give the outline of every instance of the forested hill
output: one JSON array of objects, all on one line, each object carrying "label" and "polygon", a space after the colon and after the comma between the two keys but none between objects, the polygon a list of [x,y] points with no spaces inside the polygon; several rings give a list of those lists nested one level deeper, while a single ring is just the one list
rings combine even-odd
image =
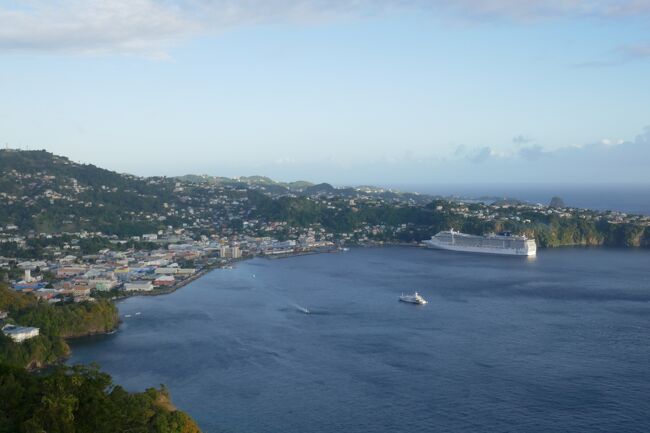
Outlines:
[{"label": "forested hill", "polygon": [[8,432],[113,433],[131,432],[146,433],[200,433],[200,429],[188,415],[175,409],[171,404],[169,394],[166,389],[149,389],[141,393],[129,393],[121,387],[113,384],[110,376],[92,367],[56,367],[43,374],[31,374],[22,369],[0,363],[0,432]]},{"label": "forested hill", "polygon": [[112,302],[101,300],[93,302],[50,304],[44,301],[40,301],[34,296],[13,291],[0,282],[0,311],[8,313],[8,317],[0,322],[0,327],[6,323],[24,326],[33,326],[39,328],[40,332],[39,336],[17,344],[0,332],[0,362],[19,367],[25,367],[30,369],[42,367],[62,360],[69,354],[70,349],[64,338],[77,337],[109,332],[118,326],[118,316],[117,309]]},{"label": "forested hill", "polygon": [[155,224],[143,217],[163,210],[166,202],[173,201],[174,181],[163,178],[145,179],[117,173],[90,165],[76,163],[64,157],[54,155],[45,151],[22,151],[5,149],[0,151],[0,196],[2,200],[0,208],[0,224],[15,224],[22,233],[31,230],[38,232],[74,232],[80,230],[111,232],[140,232],[155,228]]},{"label": "forested hill", "polygon": [[[142,393],[129,393],[112,383],[111,377],[93,367],[66,367],[56,364],[69,354],[69,348],[63,337],[79,336],[110,331],[117,326],[117,309],[113,303],[105,301],[74,303],[62,305],[52,305],[27,294],[17,293],[0,283],[0,311],[8,313],[6,318],[0,320],[0,327],[6,323],[38,327],[41,334],[20,343],[14,342],[0,331],[0,432],[48,432],[75,433],[124,432],[128,431],[146,433],[199,433],[199,429],[189,416],[175,409],[171,404],[167,389],[149,389]],[[25,367],[31,369],[50,366],[46,372],[30,373]]]},{"label": "forested hill", "polygon": [[[419,242],[442,230],[454,229],[473,234],[507,231],[534,237],[541,248],[571,245],[650,246],[650,217],[610,211],[606,212],[567,208],[561,200],[554,200],[552,207],[510,200],[487,203],[474,201],[448,200],[412,193],[403,193],[372,187],[354,187],[338,188],[326,183],[316,184],[305,182],[282,183],[260,176],[229,178],[190,175],[177,178],[157,177],[142,178],[110,171],[90,165],[79,164],[44,151],[0,150],[0,255],[15,257],[38,257],[44,249],[53,246],[59,247],[68,242],[63,236],[76,235],[82,251],[106,247],[115,238],[123,239],[150,233],[171,233],[197,239],[204,237],[272,237],[278,239],[297,239],[302,235],[351,244],[374,242]],[[82,241],[93,241],[92,248],[83,248]]]},{"label": "forested hill", "polygon": [[243,196],[261,194],[271,197],[335,195],[352,199],[361,195],[386,200],[426,203],[431,199],[418,194],[400,193],[379,189],[335,188],[327,184],[314,185],[308,182],[281,183],[262,176],[245,177],[234,179],[218,177],[189,175],[177,178],[161,177],[141,177],[118,173],[88,164],[81,164],[43,150],[29,151],[2,149],[0,153],[0,226],[17,226],[17,233],[51,233],[88,231],[120,236],[134,236],[168,227],[209,227],[214,214]]}]

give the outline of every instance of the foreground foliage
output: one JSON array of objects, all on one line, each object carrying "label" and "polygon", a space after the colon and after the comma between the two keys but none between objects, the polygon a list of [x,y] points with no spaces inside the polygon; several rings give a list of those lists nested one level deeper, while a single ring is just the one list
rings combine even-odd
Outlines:
[{"label": "foreground foliage", "polygon": [[118,317],[116,307],[109,301],[88,302],[64,305],[50,305],[31,296],[15,292],[0,284],[0,310],[9,312],[9,320],[21,325],[39,327],[41,335],[17,344],[0,332],[0,433],[98,433],[121,432],[144,433],[193,433],[201,431],[188,415],[176,410],[171,403],[166,389],[149,389],[142,393],[129,393],[119,386],[114,385],[110,376],[93,367],[76,366],[72,367],[60,366],[50,367],[50,371],[31,373],[24,368],[33,369],[55,364],[69,354],[69,347],[63,338],[109,331],[117,326]]},{"label": "foreground foliage", "polygon": [[199,428],[188,415],[176,410],[171,403],[166,389],[149,389],[141,393],[129,393],[119,386],[113,384],[110,376],[92,367],[58,367],[45,374],[31,374],[22,369],[0,364],[0,433],[18,432],[23,433],[106,433],[121,432],[144,433],[199,433]]},{"label": "foreground foliage", "polygon": [[7,311],[11,321],[19,325],[38,327],[41,335],[21,343],[16,343],[0,333],[0,361],[15,366],[31,368],[38,368],[58,361],[66,357],[69,353],[69,347],[63,338],[77,337],[105,332],[115,329],[118,323],[118,315],[116,307],[109,301],[104,300],[63,305],[51,305],[46,302],[37,300],[33,296],[15,292],[0,284],[0,311]]}]

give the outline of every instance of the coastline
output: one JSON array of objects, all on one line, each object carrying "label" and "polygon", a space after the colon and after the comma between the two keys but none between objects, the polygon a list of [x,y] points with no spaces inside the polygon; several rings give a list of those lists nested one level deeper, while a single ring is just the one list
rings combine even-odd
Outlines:
[{"label": "coastline", "polygon": [[[594,319],[605,310],[643,306],[648,293],[643,294],[635,281],[643,281],[643,266],[650,253],[633,254],[636,272],[629,283],[616,284],[617,275],[604,274],[608,281],[606,294],[593,285],[593,269],[610,266],[626,276],[626,269],[616,266],[627,254],[602,248],[551,250],[536,266],[497,257],[438,253],[433,255],[426,250],[386,245],[382,248],[351,248],[350,254],[313,256],[278,262],[257,259],[240,263],[234,271],[218,270],[186,291],[167,298],[137,298],[121,306],[122,314],[133,314],[133,323],[126,318],[121,332],[114,337],[98,338],[73,347],[73,362],[86,363],[96,360],[128,390],[139,391],[154,383],[166,383],[179,401],[179,407],[189,411],[206,431],[220,431],[211,424],[223,423],[226,430],[238,424],[240,415],[245,418],[251,399],[239,389],[255,389],[256,383],[270,376],[269,389],[286,392],[286,377],[290,379],[292,402],[302,402],[304,385],[316,401],[304,407],[313,423],[330,421],[317,412],[318,406],[345,411],[336,401],[336,395],[353,374],[338,376],[338,367],[365,369],[356,362],[375,362],[366,352],[377,347],[370,343],[387,342],[383,360],[398,360],[396,353],[413,353],[413,331],[420,337],[447,343],[446,370],[452,377],[458,362],[466,362],[465,368],[475,373],[477,393],[487,367],[474,365],[474,357],[465,361],[466,348],[489,323],[494,336],[505,360],[512,347],[506,345],[526,332],[529,340],[516,339],[524,350],[539,337],[539,359],[544,360],[544,335],[526,325],[531,311],[544,323],[535,322],[563,336],[564,329],[557,329],[558,316],[576,325],[574,337],[579,340],[587,328],[579,315],[571,313],[578,303]],[[424,360],[410,355],[409,364],[388,372],[381,364],[382,374],[403,374],[401,380],[390,383],[410,390]],[[430,302],[426,308],[397,303],[397,294],[406,289],[419,290]],[[366,375],[353,376],[355,387],[347,396],[352,403],[367,391]],[[272,425],[277,426],[291,413],[279,403],[263,406],[266,411],[287,410],[275,416]],[[430,351],[424,368],[436,371],[439,353],[435,345],[425,345]],[[369,343],[367,334],[387,325],[402,326],[398,334],[381,332]],[[560,287],[552,277],[561,270],[565,282],[580,277],[580,286]],[[482,266],[494,266],[497,270],[485,286],[477,276],[482,275]],[[255,363],[236,362],[241,350],[260,356]],[[297,376],[291,376],[297,363],[320,363]],[[319,371],[331,375],[326,389],[312,380]],[[479,362],[496,362],[493,352],[472,353]],[[423,385],[415,401],[437,394],[435,388]],[[390,403],[392,393],[377,393],[380,408]],[[226,420],[212,417],[222,408],[232,409]],[[515,284],[504,288],[501,277],[516,276]],[[446,338],[456,330],[462,330],[465,341]],[[444,392],[460,400],[453,381]],[[494,321],[494,306],[507,306],[507,310]],[[257,424],[242,423],[242,430],[265,430]],[[209,398],[201,394],[222,388],[219,397]],[[584,359],[584,366],[592,365],[577,348],[575,360]],[[639,324],[643,320],[633,310],[628,316]],[[522,378],[527,369],[521,367],[511,378]],[[620,313],[612,312],[606,325],[619,319]],[[325,278],[307,286],[305,277]],[[294,304],[309,310],[313,315],[304,315]],[[557,314],[549,314],[549,305],[559,309]],[[504,380],[504,396],[512,390]],[[510,326],[510,319],[519,321],[517,329]],[[562,359],[555,358],[558,368],[564,368]],[[185,353],[198,351],[190,361]],[[142,310],[142,318],[138,321],[134,313]],[[558,388],[562,386],[561,378],[555,377]],[[534,283],[541,279],[548,282],[543,285]],[[349,351],[354,349],[355,356],[350,360]],[[325,390],[325,400],[317,398]],[[210,334],[195,334],[203,329]],[[515,359],[511,365],[522,367]],[[473,275],[462,273],[471,268]],[[175,326],[164,326],[167,320]],[[153,352],[156,360],[148,360]]]},{"label": "coastline", "polygon": [[[169,287],[154,290],[150,292],[135,292],[114,297],[108,299],[112,302],[118,302],[133,297],[142,296],[146,297],[161,296],[171,294],[197,280],[216,269],[222,269],[233,264],[259,258],[270,260],[277,260],[310,255],[340,253],[345,252],[341,249],[329,249],[327,250],[301,251],[284,254],[270,255],[259,255],[243,257],[239,259],[232,260],[226,263],[212,264],[207,265],[191,276],[184,279]],[[421,242],[402,242],[376,241],[370,242],[352,244],[347,248],[388,248],[393,247],[416,248],[427,248]],[[548,248],[539,248],[543,250],[548,249],[577,248],[578,249],[619,249],[623,250],[634,249],[642,250],[645,248],[640,247],[636,248],[624,247],[610,247],[603,245],[593,245],[575,244]],[[66,342],[71,341],[80,340],[86,338],[111,335],[119,331],[122,320],[118,318],[118,322],[114,329],[104,332],[97,332],[71,337],[63,337]],[[64,362],[71,357],[71,349],[66,357],[58,361],[58,363]]]}]

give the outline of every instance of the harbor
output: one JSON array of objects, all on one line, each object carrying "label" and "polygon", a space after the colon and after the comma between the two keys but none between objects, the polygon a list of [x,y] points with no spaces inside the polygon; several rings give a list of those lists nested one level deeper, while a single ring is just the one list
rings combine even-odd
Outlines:
[{"label": "harbor", "polygon": [[[280,424],[287,433],[325,433],[342,426],[350,433],[380,432],[425,433],[433,426],[450,431],[493,431],[512,430],[538,433],[568,429],[577,433],[592,433],[593,422],[610,432],[633,425],[648,427],[646,395],[650,391],[646,363],[650,296],[644,288],[648,251],[571,248],[547,250],[534,261],[511,261],[495,255],[459,254],[420,248],[384,247],[380,248],[352,248],[348,253],[299,256],[272,261],[260,257],[238,263],[234,269],[214,270],[176,292],[164,297],[135,297],[119,302],[120,315],[131,314],[117,334],[73,345],[71,363],[96,361],[130,391],[142,390],[165,379],[176,403],[185,409],[210,433],[226,430],[255,433]],[[401,293],[410,294],[416,289],[429,302],[425,307],[397,302]],[[251,406],[265,416],[247,417]],[[615,408],[615,412],[602,412],[603,404]],[[569,414],[557,402],[573,407]],[[634,342],[622,347],[620,341]]]}]

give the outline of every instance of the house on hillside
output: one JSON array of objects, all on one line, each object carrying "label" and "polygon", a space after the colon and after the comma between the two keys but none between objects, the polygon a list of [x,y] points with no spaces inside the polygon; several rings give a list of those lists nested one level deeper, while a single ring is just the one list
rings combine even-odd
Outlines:
[{"label": "house on hillside", "polygon": [[11,338],[14,342],[19,343],[39,335],[39,328],[31,327],[24,327],[13,325],[6,325],[2,328],[2,332],[8,337]]}]

